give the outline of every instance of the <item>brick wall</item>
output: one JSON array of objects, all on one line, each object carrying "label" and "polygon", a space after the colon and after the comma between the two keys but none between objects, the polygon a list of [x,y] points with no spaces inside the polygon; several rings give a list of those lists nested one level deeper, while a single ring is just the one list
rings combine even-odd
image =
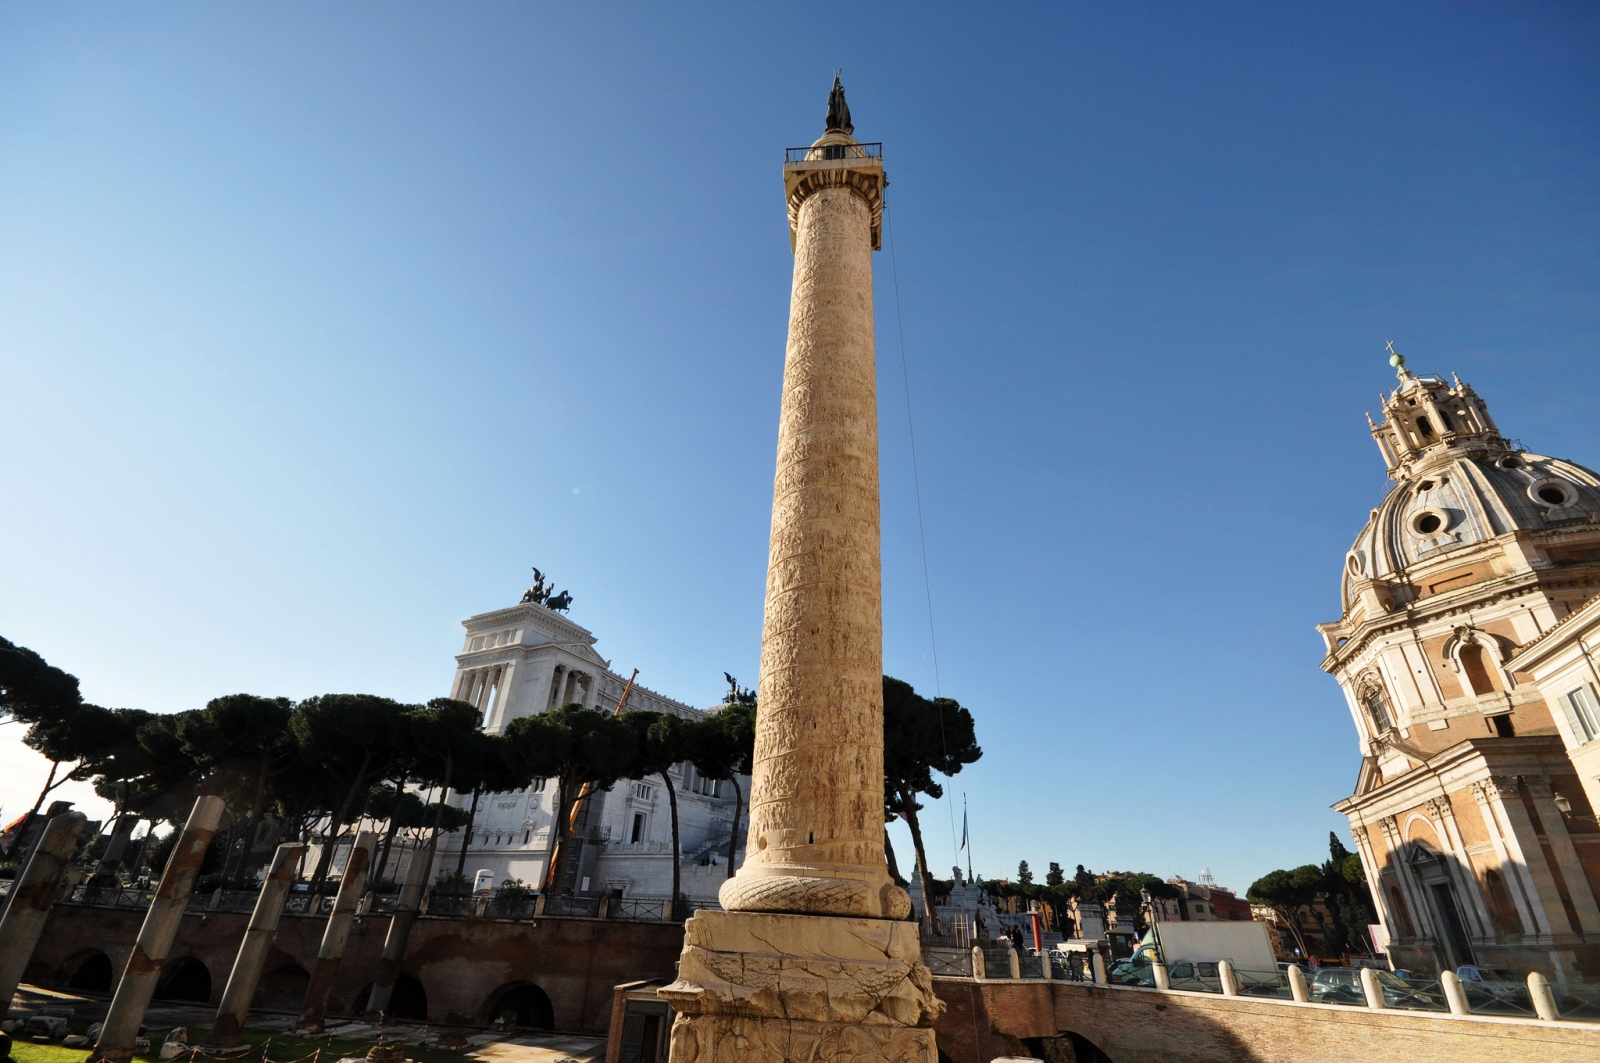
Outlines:
[{"label": "brick wall", "polygon": [[1537,1060],[1541,1063],[1589,1063],[1600,1058],[1600,1025],[1513,1019],[1485,1019],[1226,997],[1218,995],[1038,982],[985,982],[936,978],[936,990],[949,1008],[935,1028],[941,1053],[952,1063],[987,1063],[996,1056],[1018,1052],[1060,1063],[1167,1063],[1174,1060],[1196,1063],[1369,1063],[1381,1060],[1447,1060],[1451,1063],[1504,1063],[1509,1060]]},{"label": "brick wall", "polygon": [[[402,973],[417,978],[426,994],[430,1022],[480,1023],[488,1021],[491,1002],[508,986],[531,983],[549,997],[558,1030],[605,1033],[609,1024],[612,986],[645,978],[673,978],[682,943],[681,923],[549,917],[523,921],[421,917],[412,929]],[[58,904],[53,908],[25,979],[37,985],[64,985],[84,961],[103,952],[119,977],[144,917],[144,911],[77,904]],[[211,1003],[219,1000],[248,919],[247,913],[186,914],[168,963],[190,956],[204,965],[211,979]],[[390,920],[383,914],[362,919],[352,935],[331,994],[330,1014],[346,1014],[371,981]],[[295,967],[311,971],[326,923],[323,917],[283,915],[264,972]]]}]

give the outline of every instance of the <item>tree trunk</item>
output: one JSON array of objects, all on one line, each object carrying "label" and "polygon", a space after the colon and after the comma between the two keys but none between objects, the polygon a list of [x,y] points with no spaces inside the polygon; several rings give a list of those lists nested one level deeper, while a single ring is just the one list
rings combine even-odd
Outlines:
[{"label": "tree trunk", "polygon": [[564,871],[570,854],[569,835],[569,821],[571,810],[568,800],[568,794],[574,789],[564,780],[558,780],[558,813],[553,834],[555,841],[552,858],[548,868],[549,879],[547,888],[557,896],[561,896],[564,888]]},{"label": "tree trunk", "polygon": [[892,880],[901,887],[905,887],[908,883],[899,870],[896,854],[892,846],[892,842],[886,825],[884,829],[884,846],[887,866]]},{"label": "tree trunk", "polygon": [[900,795],[900,810],[909,827],[913,840],[919,878],[924,904],[923,922],[928,934],[937,935],[939,930],[937,921],[931,875],[928,870],[925,849],[916,812],[915,792]]},{"label": "tree trunk", "polygon": [[666,770],[662,770],[661,775],[669,797],[669,801],[672,837],[672,881],[669,905],[669,918],[675,916],[681,885],[680,872],[681,850],[678,807],[673,782]]},{"label": "tree trunk", "polygon": [[475,819],[475,814],[482,786],[474,787],[469,812],[469,816],[465,826],[463,839],[458,859],[456,875],[458,881],[463,880],[466,857]]},{"label": "tree trunk", "polygon": [[[54,780],[61,761],[52,761],[45,785],[36,799],[35,803],[24,818],[22,826],[16,837],[16,842],[22,842],[26,838],[31,827],[46,796],[57,784]],[[11,854],[19,856],[22,854]]]},{"label": "tree trunk", "polygon": [[258,770],[257,783],[244,833],[244,838],[238,858],[236,863],[231,850],[223,872],[223,881],[237,885],[236,877],[240,875],[248,861],[248,854],[253,844],[256,828],[264,802],[268,757],[262,756]]},{"label": "tree trunk", "polygon": [[1302,959],[1309,959],[1311,954],[1298,922],[1298,908],[1290,908],[1286,906],[1278,906],[1274,909],[1288,927],[1298,946]]},{"label": "tree trunk", "polygon": [[742,798],[742,789],[739,785],[734,774],[730,773],[729,780],[735,788],[735,805],[733,813],[733,822],[727,857],[727,879],[733,878],[735,873],[735,857],[739,832]]},{"label": "tree trunk", "polygon": [[355,798],[366,778],[371,754],[364,753],[360,768],[340,807],[330,822],[327,834],[327,841],[322,850],[313,877],[310,890],[313,896],[317,894],[326,877],[339,831],[343,826]]},{"label": "tree trunk", "polygon": [[388,827],[386,831],[381,854],[375,873],[371,879],[376,889],[382,886],[382,875],[389,860],[392,846],[399,825],[402,791],[404,780],[395,780],[395,799]]}]

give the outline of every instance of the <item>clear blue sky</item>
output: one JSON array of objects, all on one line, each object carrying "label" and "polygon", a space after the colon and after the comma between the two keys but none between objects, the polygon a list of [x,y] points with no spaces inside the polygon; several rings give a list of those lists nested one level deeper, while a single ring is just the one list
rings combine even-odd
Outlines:
[{"label": "clear blue sky", "polygon": [[[0,16],[0,632],[80,676],[87,698],[108,705],[179,711],[236,690],[293,697],[361,690],[416,701],[447,692],[463,617],[514,602],[536,565],[553,573],[617,670],[690,703],[714,703],[725,671],[755,682],[790,264],[780,173],[782,150],[820,135],[832,68],[842,66],[860,139],[884,141],[944,693],[975,708],[986,755],[954,784],[970,795],[978,871],[1012,875],[1018,859],[1194,875],[1207,866],[1234,889],[1273,868],[1321,858],[1357,771],[1355,734],[1312,625],[1336,618],[1342,556],[1387,485],[1362,415],[1392,379],[1383,344],[1392,338],[1419,372],[1458,372],[1484,394],[1503,429],[1539,451],[1599,466],[1600,15],[1588,4],[1066,5],[731,5],[723,6],[346,5],[7,5]],[[888,671],[934,690],[895,312],[893,259],[877,255]],[[42,773],[0,730],[0,797],[8,815],[25,808]],[[927,812],[934,868],[953,862],[946,809]]]}]

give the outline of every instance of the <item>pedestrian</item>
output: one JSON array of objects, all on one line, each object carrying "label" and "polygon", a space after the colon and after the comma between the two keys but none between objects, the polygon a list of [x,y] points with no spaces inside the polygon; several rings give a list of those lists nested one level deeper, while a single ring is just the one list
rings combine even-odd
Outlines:
[{"label": "pedestrian", "polygon": [[0,1032],[0,1063],[15,1063],[10,1054],[12,1043],[12,1038],[7,1034]]}]

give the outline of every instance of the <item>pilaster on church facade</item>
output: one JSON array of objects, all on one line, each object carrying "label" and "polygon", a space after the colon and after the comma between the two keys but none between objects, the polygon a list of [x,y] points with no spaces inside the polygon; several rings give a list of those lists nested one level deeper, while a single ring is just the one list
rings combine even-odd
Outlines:
[{"label": "pilaster on church facade", "polygon": [[1576,463],[1532,453],[1502,436],[1485,403],[1468,384],[1412,374],[1396,354],[1400,385],[1382,398],[1383,419],[1370,425],[1394,484],[1344,559],[1341,620],[1317,626],[1328,649],[1323,666],[1343,688],[1363,760],[1355,794],[1334,806],[1347,816],[1397,966],[1435,971],[1471,963],[1500,964],[1520,972],[1538,970],[1553,979],[1600,977],[1600,836],[1593,809],[1600,794],[1600,701],[1591,728],[1582,711],[1600,679],[1585,656],[1583,631],[1600,632],[1600,476]]}]

